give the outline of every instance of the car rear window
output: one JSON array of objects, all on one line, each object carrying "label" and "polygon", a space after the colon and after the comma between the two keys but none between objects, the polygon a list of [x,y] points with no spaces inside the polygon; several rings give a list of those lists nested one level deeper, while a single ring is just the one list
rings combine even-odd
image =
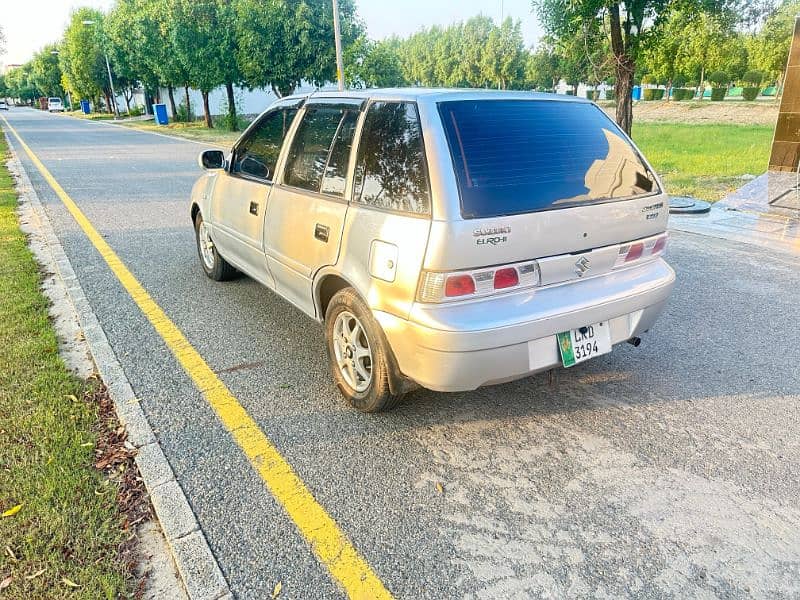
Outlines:
[{"label": "car rear window", "polygon": [[447,101],[438,105],[455,170],[464,218],[480,218],[540,211],[645,195],[657,191],[655,180],[629,141],[601,109],[592,104],[565,101],[516,99],[507,100]]}]

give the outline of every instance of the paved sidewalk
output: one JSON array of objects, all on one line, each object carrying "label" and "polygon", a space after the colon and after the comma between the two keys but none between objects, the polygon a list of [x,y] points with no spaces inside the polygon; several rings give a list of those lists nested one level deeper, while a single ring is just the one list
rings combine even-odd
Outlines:
[{"label": "paved sidewalk", "polygon": [[797,185],[797,177],[794,173],[778,172],[767,172],[716,203],[709,213],[701,215],[673,215],[670,219],[670,229],[705,235],[764,247],[800,255],[800,190]]}]

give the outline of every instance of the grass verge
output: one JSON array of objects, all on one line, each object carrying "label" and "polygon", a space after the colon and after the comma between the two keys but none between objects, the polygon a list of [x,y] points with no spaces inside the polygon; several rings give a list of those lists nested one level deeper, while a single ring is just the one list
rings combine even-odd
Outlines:
[{"label": "grass verge", "polygon": [[188,123],[181,123],[171,122],[165,126],[158,125],[151,121],[143,121],[120,121],[118,124],[135,129],[171,135],[196,141],[207,142],[211,144],[227,147],[231,147],[241,134],[241,132],[232,132],[219,127],[209,129],[200,121]]},{"label": "grass verge", "polygon": [[670,195],[686,195],[709,201],[716,201],[744,184],[743,174],[759,175],[767,169],[773,130],[771,126],[755,125],[657,123],[634,121],[632,137],[656,170],[661,176]]},{"label": "grass verge", "polygon": [[116,598],[133,596],[136,584],[132,575],[131,508],[119,505],[122,497],[142,512],[143,491],[135,479],[131,453],[124,449],[124,439],[103,386],[97,381],[84,382],[71,375],[59,356],[57,338],[48,313],[48,300],[40,293],[41,273],[20,230],[16,214],[17,200],[12,179],[5,166],[8,155],[5,139],[0,135],[0,352],[0,512],[5,516],[0,517],[0,598],[30,599],[59,598]]}]

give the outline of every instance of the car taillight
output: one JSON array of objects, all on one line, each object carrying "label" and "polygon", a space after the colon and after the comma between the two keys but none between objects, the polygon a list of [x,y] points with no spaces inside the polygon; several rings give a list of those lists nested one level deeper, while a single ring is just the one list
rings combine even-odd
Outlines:
[{"label": "car taillight", "polygon": [[447,277],[445,285],[445,296],[450,297],[455,297],[475,294],[475,281],[471,275],[465,274],[453,275]]},{"label": "car taillight", "polygon": [[424,271],[421,278],[418,295],[418,299],[422,302],[442,302],[463,299],[470,297],[484,297],[503,292],[526,288],[538,285],[540,280],[538,263],[534,261],[527,261],[523,263],[465,271],[445,273]]},{"label": "car taillight", "polygon": [[658,236],[622,245],[619,247],[618,256],[614,266],[615,268],[646,258],[654,257],[662,253],[666,246],[668,235],[664,234]]},{"label": "car taillight", "polygon": [[516,269],[512,267],[510,268],[502,268],[495,271],[493,280],[494,284],[494,289],[503,289],[515,286],[519,283],[519,276]]},{"label": "car taillight", "polygon": [[667,235],[658,238],[651,251],[651,254],[655,255],[661,253],[665,250],[667,242]]},{"label": "car taillight", "polygon": [[625,258],[625,262],[630,262],[638,259],[642,257],[644,250],[644,244],[640,242],[631,245],[627,253]]}]

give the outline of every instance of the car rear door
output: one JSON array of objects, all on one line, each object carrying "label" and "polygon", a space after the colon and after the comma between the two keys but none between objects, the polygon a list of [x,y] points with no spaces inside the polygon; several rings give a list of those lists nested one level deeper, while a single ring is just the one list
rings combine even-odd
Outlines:
[{"label": "car rear door", "polygon": [[232,263],[263,283],[273,288],[274,283],[266,265],[263,244],[263,230],[267,204],[283,142],[302,101],[295,99],[278,105],[263,114],[243,135],[234,147],[228,167],[218,178],[212,193],[210,218],[214,240],[221,254]]},{"label": "car rear door", "polygon": [[346,198],[349,191],[349,167],[353,138],[363,101],[359,99],[336,99],[312,99],[304,106],[301,118],[287,152],[281,180],[273,186],[267,213],[264,236],[268,264],[279,293],[307,313],[313,316],[312,278],[314,273],[323,266],[336,264],[342,231],[348,206]]}]

